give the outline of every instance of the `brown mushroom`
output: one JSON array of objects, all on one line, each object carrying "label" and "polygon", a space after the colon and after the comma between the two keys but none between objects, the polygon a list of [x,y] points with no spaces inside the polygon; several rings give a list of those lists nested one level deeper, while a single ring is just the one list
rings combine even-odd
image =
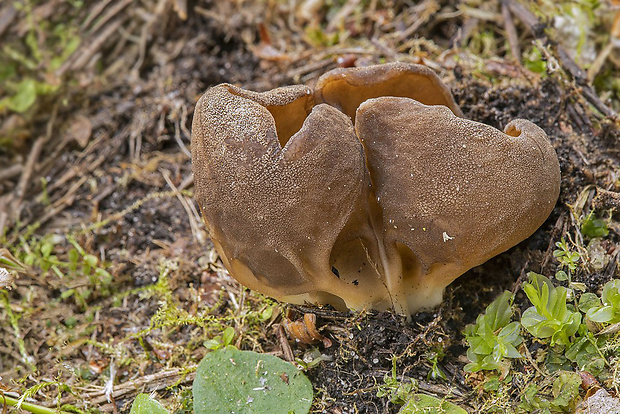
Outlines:
[{"label": "brown mushroom", "polygon": [[544,132],[526,120],[511,121],[503,133],[491,127],[458,117],[462,114],[448,90],[430,70],[416,65],[390,64],[365,68],[337,69],[321,77],[314,91],[302,86],[280,88],[264,93],[249,92],[224,83],[211,89],[198,101],[193,122],[192,153],[197,199],[213,242],[230,274],[246,286],[287,302],[325,302],[340,308],[392,309],[407,314],[439,304],[446,285],[470,268],[507,249],[530,235],[547,218],[559,193],[559,169],[557,157]]}]

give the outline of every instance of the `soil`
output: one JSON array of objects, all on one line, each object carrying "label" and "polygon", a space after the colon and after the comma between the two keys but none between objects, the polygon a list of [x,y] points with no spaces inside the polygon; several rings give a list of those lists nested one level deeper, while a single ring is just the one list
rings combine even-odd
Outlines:
[{"label": "soil", "polygon": [[[191,2],[185,22],[174,5],[186,2],[145,1],[129,5],[96,28],[94,20],[78,28],[83,42],[70,60],[75,64],[59,77],[62,86],[56,96],[43,96],[27,114],[6,113],[1,125],[15,137],[9,147],[0,147],[0,170],[22,164],[22,173],[0,180],[0,209],[7,213],[1,223],[6,246],[23,261],[29,249],[42,258],[41,240],[51,242],[54,259],[66,264],[76,243],[113,277],[105,283],[92,269],[46,268],[51,258],[34,262],[15,281],[0,312],[0,385],[20,393],[37,384],[47,384],[31,396],[36,403],[46,406],[69,404],[81,410],[96,409],[102,412],[126,412],[138,392],[154,392],[177,412],[190,412],[188,398],[195,366],[207,351],[202,342],[219,336],[226,325],[235,328],[234,346],[285,356],[278,328],[284,319],[299,320],[304,313],[317,314],[317,325],[332,346],[286,341],[296,357],[306,361],[316,348],[325,360],[307,371],[315,391],[314,411],[337,413],[397,413],[401,406],[378,394],[394,366],[400,382],[415,380],[420,391],[441,396],[475,412],[478,378],[464,374],[466,347],[462,332],[504,289],[518,292],[514,304],[522,311],[530,305],[519,287],[529,271],[552,275],[559,267],[553,256],[556,241],[576,234],[575,211],[586,213],[597,208],[597,189],[620,191],[620,133],[615,122],[592,108],[576,81],[565,73],[534,74],[505,55],[476,60],[463,59],[476,53],[450,45],[465,21],[461,18],[424,18],[409,47],[395,41],[395,32],[382,32],[374,22],[389,18],[401,32],[409,26],[404,23],[421,12],[403,4],[376,7],[346,21],[342,30],[349,38],[333,45],[317,45],[308,40],[311,32],[293,24],[295,12],[282,5],[269,9],[264,2],[221,1]],[[193,204],[189,146],[193,106],[208,87],[227,81],[255,91],[301,82],[311,84],[321,74],[349,59],[360,65],[395,60],[426,62],[446,80],[466,117],[501,129],[513,118],[529,119],[545,130],[559,155],[562,174],[561,198],[547,221],[527,240],[465,274],[447,288],[444,302],[435,311],[417,313],[410,321],[389,312],[341,313],[327,307],[282,305],[246,290],[227,275],[211,244]],[[604,244],[609,261],[602,270],[579,269],[573,278],[595,293],[610,278],[618,276],[619,227],[612,226]],[[74,9],[62,0],[47,0],[39,4],[72,14],[75,25],[96,11],[94,5]],[[93,42],[108,26],[121,19],[124,26],[97,46]],[[317,18],[322,27],[338,10],[324,7]],[[446,14],[457,9],[450,2],[429,2]],[[98,47],[86,66],[75,65],[92,47]],[[17,41],[18,25],[3,34],[5,41]],[[256,315],[271,306],[274,315],[257,322]],[[533,40],[521,25],[524,45]],[[446,378],[432,376],[434,363]],[[514,369],[527,371],[527,363],[518,363]],[[103,391],[107,383],[115,385],[111,394]],[[9,7],[0,6],[0,17]]]}]

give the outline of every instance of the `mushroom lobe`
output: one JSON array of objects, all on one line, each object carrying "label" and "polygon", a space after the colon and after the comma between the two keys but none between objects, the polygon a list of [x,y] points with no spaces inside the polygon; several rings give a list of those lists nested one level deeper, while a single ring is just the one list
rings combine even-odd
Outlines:
[{"label": "mushroom lobe", "polygon": [[365,101],[358,109],[355,128],[364,145],[373,187],[383,214],[383,241],[388,261],[385,278],[396,282],[389,290],[398,308],[410,312],[440,304],[444,288],[464,272],[515,245],[529,236],[542,224],[551,212],[559,195],[560,173],[558,159],[544,131],[529,121],[516,119],[507,125],[508,134],[486,125],[457,117],[446,107],[425,105],[408,98],[383,97]]},{"label": "mushroom lobe", "polygon": [[299,130],[282,146],[277,137],[278,124],[267,107],[276,105],[284,121],[294,118],[296,114],[287,115],[287,105],[298,111],[296,102],[305,91],[270,91],[270,95],[240,93],[226,84],[211,89],[198,101],[193,122],[192,152],[197,201],[213,242],[225,265],[235,279],[253,289],[288,302],[329,302],[340,308],[365,306],[386,295],[385,288],[368,281],[352,292],[345,279],[338,278],[332,271],[330,256],[336,240],[348,240],[343,234],[350,228],[356,233],[365,220],[369,183],[362,145],[355,135],[350,119],[334,108],[323,104],[314,107]]}]

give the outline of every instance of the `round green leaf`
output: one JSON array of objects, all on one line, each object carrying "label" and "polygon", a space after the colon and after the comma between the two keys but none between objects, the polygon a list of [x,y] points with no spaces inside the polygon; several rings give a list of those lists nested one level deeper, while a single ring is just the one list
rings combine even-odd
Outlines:
[{"label": "round green leaf", "polygon": [[568,276],[566,272],[562,270],[556,272],[555,276],[556,280],[560,281],[564,281],[568,280]]},{"label": "round green leaf", "polygon": [[308,413],[313,399],[312,385],[305,375],[291,364],[273,356],[247,351],[240,351],[231,346],[207,354],[199,364],[193,385],[194,405],[195,414],[241,413],[304,414]]},{"label": "round green leaf", "polygon": [[606,283],[603,289],[602,298],[603,302],[607,305],[614,307],[620,311],[620,279],[613,279]]}]

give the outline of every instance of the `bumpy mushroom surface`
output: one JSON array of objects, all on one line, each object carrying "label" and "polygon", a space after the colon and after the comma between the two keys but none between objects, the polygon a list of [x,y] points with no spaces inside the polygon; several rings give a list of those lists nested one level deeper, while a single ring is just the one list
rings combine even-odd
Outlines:
[{"label": "bumpy mushroom surface", "polygon": [[507,125],[504,132],[480,123],[456,117],[447,107],[427,106],[406,98],[383,97],[366,101],[358,108],[355,128],[365,147],[373,187],[383,214],[383,242],[386,252],[386,279],[399,281],[391,290],[393,298],[405,309],[417,309],[433,306],[440,302],[445,287],[457,277],[469,269],[508,249],[529,236],[541,225],[551,212],[559,195],[560,172],[557,157],[544,131],[529,121],[515,120]]},{"label": "bumpy mushroom surface", "polygon": [[196,197],[214,244],[231,274],[244,285],[282,300],[293,302],[316,301],[333,303],[341,308],[346,306],[361,307],[384,298],[388,293],[382,285],[377,288],[375,281],[365,281],[350,295],[345,293],[349,286],[333,274],[329,258],[334,245],[348,223],[357,230],[368,216],[367,201],[370,188],[362,145],[355,135],[351,121],[342,113],[327,104],[315,106],[303,121],[302,127],[287,140],[277,134],[278,130],[290,131],[289,124],[299,119],[300,102],[310,95],[305,88],[287,87],[260,94],[243,91],[230,85],[220,85],[209,90],[198,102],[193,122],[192,156],[194,161]]},{"label": "bumpy mushroom surface", "polygon": [[331,71],[320,79],[314,91],[303,86],[290,86],[259,94],[225,84],[209,89],[197,104],[193,121],[192,152],[197,201],[215,246],[231,275],[248,287],[284,301],[329,303],[340,309],[353,308],[393,309],[406,315],[439,304],[445,286],[472,267],[513,246],[533,233],[551,212],[559,193],[559,166],[557,157],[544,132],[529,121],[513,120],[503,132],[463,118],[447,87],[427,68],[401,63]]}]

